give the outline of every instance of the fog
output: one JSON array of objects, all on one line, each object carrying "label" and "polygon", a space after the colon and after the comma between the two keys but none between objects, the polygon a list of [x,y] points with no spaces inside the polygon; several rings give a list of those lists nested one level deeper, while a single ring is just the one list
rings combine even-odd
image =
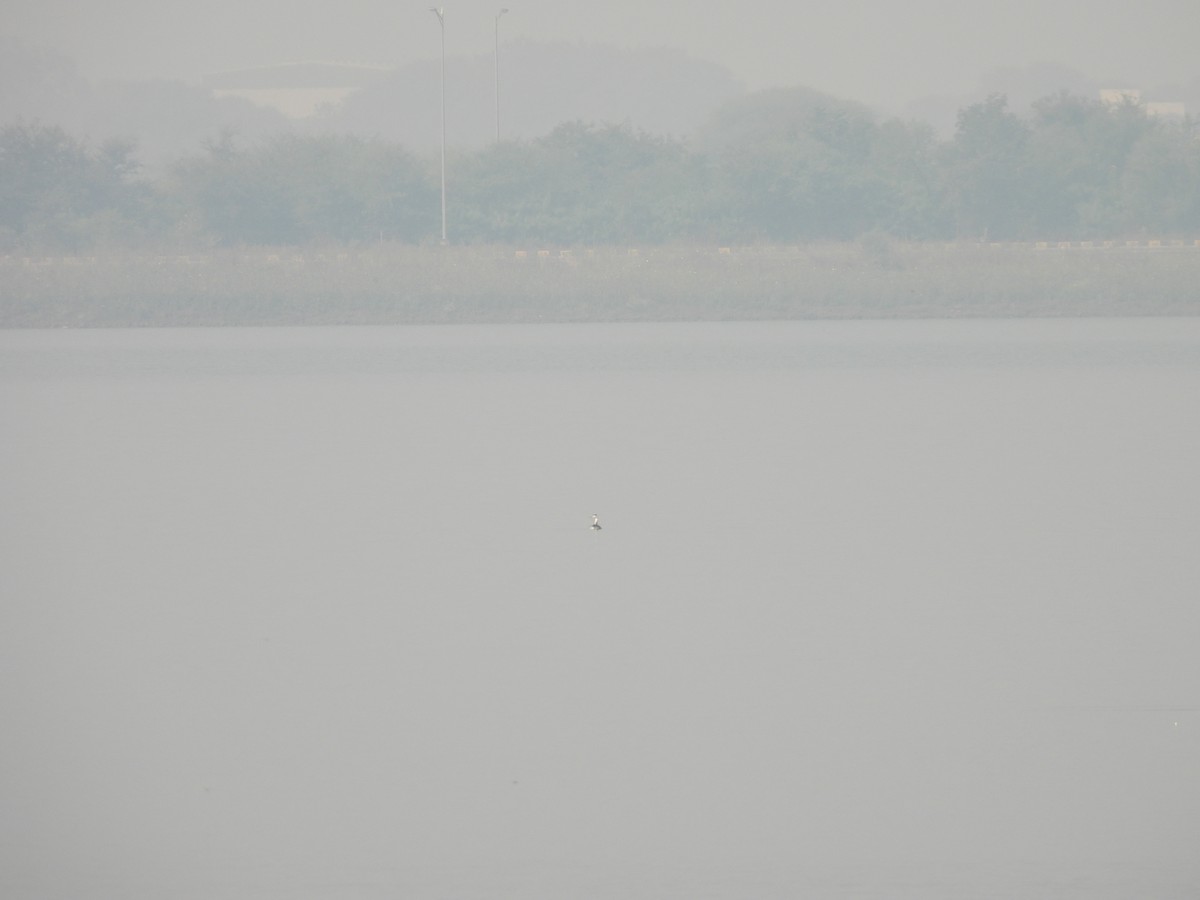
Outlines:
[{"label": "fog", "polygon": [[[799,84],[894,111],[928,95],[960,94],[991,69],[1051,62],[1119,86],[1149,87],[1188,81],[1197,77],[1195,35],[1200,29],[1200,8],[1191,0],[1161,0],[1100,6],[1080,0],[1061,2],[962,3],[957,0],[916,0],[903,4],[858,0],[844,3],[799,4],[785,0],[762,0],[754,4],[703,4],[682,0],[608,0],[602,3],[573,0],[508,0],[511,11],[501,19],[501,39],[582,40],[634,47],[673,47],[724,65],[751,88]],[[437,56],[437,24],[428,11],[429,0],[350,0],[344,3],[260,0],[189,3],[128,0],[90,5],[73,0],[15,0],[6,4],[2,31],[74,57],[87,77],[198,79],[201,74],[228,69],[304,60],[336,60],[394,65]],[[477,0],[449,0],[446,5],[446,48],[450,55],[489,53],[495,37],[494,18],[502,3]]]}]

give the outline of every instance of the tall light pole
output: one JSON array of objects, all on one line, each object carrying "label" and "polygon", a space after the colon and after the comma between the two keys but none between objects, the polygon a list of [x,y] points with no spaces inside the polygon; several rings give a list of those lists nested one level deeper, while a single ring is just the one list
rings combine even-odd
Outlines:
[{"label": "tall light pole", "polygon": [[441,34],[441,207],[442,227],[441,242],[444,247],[447,243],[446,186],[446,127],[445,104],[445,44],[444,11],[442,7],[429,9],[438,17]]},{"label": "tall light pole", "polygon": [[509,11],[507,8],[501,8],[495,17],[495,101],[496,123],[496,136],[497,144],[500,140],[500,75],[499,52],[499,21],[502,16]]}]

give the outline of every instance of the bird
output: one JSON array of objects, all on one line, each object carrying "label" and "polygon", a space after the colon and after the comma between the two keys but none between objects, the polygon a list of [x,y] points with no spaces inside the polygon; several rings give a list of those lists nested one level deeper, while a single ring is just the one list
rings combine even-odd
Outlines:
[{"label": "bird", "polygon": [[593,514],[591,526],[590,525],[591,529],[596,531],[601,530],[601,526],[597,515]]}]

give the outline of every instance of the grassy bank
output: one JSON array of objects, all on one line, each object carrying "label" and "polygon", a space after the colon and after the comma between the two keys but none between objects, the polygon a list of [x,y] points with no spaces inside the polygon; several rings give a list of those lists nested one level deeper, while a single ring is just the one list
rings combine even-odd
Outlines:
[{"label": "grassy bank", "polygon": [[856,243],[764,248],[625,248],[550,250],[480,247],[419,248],[382,244],[360,249],[216,251],[186,256],[5,257],[0,260],[0,327],[85,327],[376,324],[476,322],[546,322],[958,317],[1200,315],[1200,247],[1191,242],[1170,246],[912,244],[870,239]]}]

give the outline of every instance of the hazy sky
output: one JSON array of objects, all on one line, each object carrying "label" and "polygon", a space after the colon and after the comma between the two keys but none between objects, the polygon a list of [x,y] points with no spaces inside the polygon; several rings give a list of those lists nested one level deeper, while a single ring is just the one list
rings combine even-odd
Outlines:
[{"label": "hazy sky", "polygon": [[[793,0],[759,0],[753,4],[644,0],[445,0],[448,54],[491,52],[496,11],[507,2],[511,10],[501,21],[501,41],[518,38],[598,41],[638,47],[671,46],[726,65],[751,88],[802,83],[846,98],[892,106],[935,93],[959,93],[974,86],[979,75],[992,68],[1051,62],[1078,69],[1097,80],[1146,87],[1200,78],[1196,38],[1200,31],[1200,5],[1194,0],[1144,0],[1138,3],[1096,3],[1085,0],[1012,0],[984,3],[955,0],[844,0],[838,3],[797,3]],[[426,0],[210,0],[200,3],[175,0],[7,0],[0,30],[74,57],[88,77],[196,77],[204,73],[254,65],[303,60],[336,60],[392,64],[437,56],[437,24]]]}]

